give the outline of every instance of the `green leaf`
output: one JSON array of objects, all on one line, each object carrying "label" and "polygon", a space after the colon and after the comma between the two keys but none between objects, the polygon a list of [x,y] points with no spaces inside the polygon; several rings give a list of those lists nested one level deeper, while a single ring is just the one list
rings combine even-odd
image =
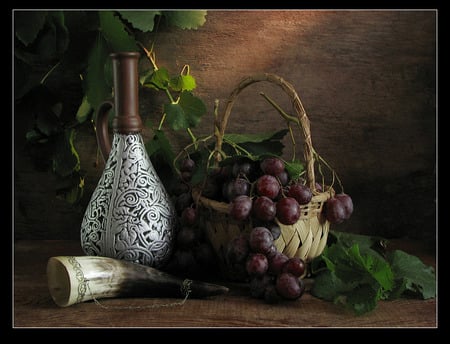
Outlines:
[{"label": "green leaf", "polygon": [[163,67],[156,70],[147,72],[140,77],[140,83],[145,87],[157,90],[164,90],[168,89],[169,85],[170,78],[169,73],[167,69]]},{"label": "green leaf", "polygon": [[233,146],[235,144],[249,152],[250,154],[249,158],[255,160],[259,159],[264,156],[268,156],[272,155],[277,156],[281,156],[283,151],[284,146],[281,142],[282,137],[288,132],[287,128],[282,130],[268,133],[252,134],[224,134],[224,143],[227,143],[222,148],[227,155],[234,155],[235,153]]},{"label": "green leaf", "polygon": [[88,117],[92,112],[92,107],[89,103],[86,95],[85,95],[82,100],[82,102],[79,107],[76,114],[76,118],[79,123],[82,123],[86,121]]},{"label": "green leaf", "polygon": [[406,291],[408,291],[414,295],[422,297],[424,299],[434,298],[436,295],[436,278],[434,270],[431,266],[427,266],[417,257],[400,250],[395,250],[389,253],[387,258],[391,265],[395,276],[396,288],[391,298],[395,296],[401,295]]},{"label": "green leaf", "polygon": [[201,120],[201,118],[206,112],[206,107],[201,99],[192,95],[192,93],[185,91],[183,91],[180,96],[178,104],[181,106],[186,117],[189,127],[196,127]]},{"label": "green leaf", "polygon": [[100,11],[99,14],[100,24],[100,28],[103,35],[113,51],[115,52],[124,51],[137,51],[138,49],[134,38],[129,35],[125,30],[125,27],[121,20],[111,11]]},{"label": "green leaf", "polygon": [[194,77],[190,75],[178,75],[177,77],[171,78],[169,86],[172,90],[177,91],[191,91],[196,88],[196,82]]},{"label": "green leaf", "polygon": [[234,134],[236,133],[225,134],[224,137],[226,140],[231,141],[237,144],[245,143],[250,142],[256,143],[260,143],[265,141],[278,140],[282,137],[287,133],[287,128],[279,131],[273,132],[252,133],[244,134]]},{"label": "green leaf", "polygon": [[163,11],[162,14],[167,18],[168,24],[172,26],[176,26],[182,29],[196,29],[201,26],[206,22],[206,18],[207,12],[206,10],[177,10],[173,11]]},{"label": "green leaf", "polygon": [[177,131],[177,130],[189,128],[189,122],[188,122],[182,107],[181,108],[180,104],[171,103],[169,104],[164,104],[164,111],[167,115],[166,120],[168,124],[173,130]]},{"label": "green leaf", "polygon": [[346,306],[354,311],[357,315],[361,315],[365,313],[369,312],[375,309],[377,305],[378,299],[378,289],[374,289],[372,285],[366,284],[357,287],[349,292],[345,293],[346,299]]},{"label": "green leaf", "polygon": [[162,11],[130,11],[127,10],[123,11],[119,11],[120,15],[129,22],[130,22],[133,27],[140,30],[144,32],[149,32],[153,31],[154,27],[154,22],[155,16],[160,15]]},{"label": "green leaf", "polygon": [[301,161],[297,160],[293,161],[285,161],[285,166],[286,170],[288,173],[291,180],[296,180],[298,179],[304,174],[305,170],[304,165]]},{"label": "green leaf", "polygon": [[314,277],[314,282],[311,291],[312,295],[319,298],[329,301],[334,301],[340,296],[352,291],[357,285],[357,281],[352,281],[345,283],[340,279],[330,270],[326,270]]},{"label": "green leaf", "polygon": [[172,163],[175,157],[175,154],[169,140],[168,139],[165,134],[163,130],[155,130],[154,135],[152,140],[150,140],[145,144],[147,152],[150,157],[160,152],[168,164],[172,165]]},{"label": "green leaf", "polygon": [[15,34],[18,39],[26,46],[30,45],[34,41],[46,22],[47,15],[47,11],[16,11],[14,16]]},{"label": "green leaf", "polygon": [[98,35],[96,42],[89,54],[88,63],[84,80],[84,87],[87,100],[94,110],[98,109],[100,104],[111,97],[112,88],[107,85],[105,75],[105,69],[104,67],[109,55],[105,41],[101,35]]},{"label": "green leaf", "polygon": [[363,251],[370,249],[383,254],[385,253],[387,242],[387,240],[381,237],[377,236],[371,236],[339,231],[334,230],[330,230],[329,235],[329,241],[333,241],[345,247],[350,247],[356,244],[358,245],[360,250]]}]

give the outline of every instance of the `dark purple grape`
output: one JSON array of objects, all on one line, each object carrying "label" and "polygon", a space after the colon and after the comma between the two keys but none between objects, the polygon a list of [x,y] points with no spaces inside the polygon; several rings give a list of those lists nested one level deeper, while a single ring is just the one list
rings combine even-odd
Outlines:
[{"label": "dark purple grape", "polygon": [[273,237],[269,229],[262,227],[255,227],[250,231],[249,242],[250,248],[253,252],[257,253],[261,253],[265,254],[265,253],[270,251],[273,245]]},{"label": "dark purple grape", "polygon": [[245,262],[250,252],[249,240],[244,234],[240,234],[229,242],[226,249],[226,259],[228,263],[232,264],[237,263],[241,263]]},{"label": "dark purple grape", "polygon": [[291,225],[297,222],[300,217],[301,213],[300,206],[294,198],[290,197],[281,198],[277,203],[276,206],[277,209],[276,214],[277,219],[284,225]]},{"label": "dark purple grape", "polygon": [[308,186],[301,184],[294,184],[289,187],[289,190],[286,196],[294,198],[298,203],[299,204],[307,204],[310,202],[313,195],[311,190]]},{"label": "dark purple grape", "polygon": [[247,219],[251,213],[253,201],[252,200],[249,196],[245,195],[242,195],[235,197],[232,201],[229,206],[229,214],[235,219],[239,221],[242,221]]},{"label": "dark purple grape", "polygon": [[268,262],[267,258],[264,254],[260,253],[254,253],[249,255],[246,262],[246,268],[248,275],[252,277],[257,276],[262,276],[267,272],[268,268]]},{"label": "dark purple grape", "polygon": [[232,174],[234,177],[245,176],[247,177],[251,175],[253,171],[253,165],[251,160],[240,160],[242,161],[237,161],[233,164],[232,169]]},{"label": "dark purple grape", "polygon": [[182,171],[181,174],[181,180],[187,183],[189,183],[191,181],[192,177],[192,172],[188,171]]},{"label": "dark purple grape", "polygon": [[283,265],[282,270],[282,272],[287,272],[292,274],[297,277],[302,277],[306,269],[306,265],[303,259],[302,259],[298,257],[292,257]]},{"label": "dark purple grape", "polygon": [[251,278],[249,288],[250,286],[250,295],[255,298],[264,298],[265,293],[266,289],[269,285],[273,285],[274,283],[272,276],[268,275],[269,274],[265,274],[262,276],[256,276]]},{"label": "dark purple grape", "polygon": [[275,304],[281,301],[282,299],[277,290],[275,284],[271,284],[267,286],[264,292],[264,299],[266,303],[271,304]]},{"label": "dark purple grape", "polygon": [[255,216],[258,220],[265,221],[270,221],[274,220],[276,213],[276,204],[269,198],[265,196],[260,196],[256,198],[255,198],[253,202],[252,211],[253,216]]},{"label": "dark purple grape", "polygon": [[274,241],[278,239],[280,237],[281,233],[281,227],[274,223],[269,226],[266,227],[271,231]]},{"label": "dark purple grape", "polygon": [[246,179],[240,178],[235,178],[223,184],[223,190],[222,192],[225,199],[230,202],[231,201],[236,197],[240,195],[249,195],[250,193],[250,184]]},{"label": "dark purple grape", "polygon": [[191,187],[190,187],[189,183],[185,182],[180,180],[180,181],[173,186],[172,191],[173,195],[178,196],[179,196],[184,193],[188,193],[189,192]]},{"label": "dark purple grape", "polygon": [[196,166],[195,161],[190,158],[186,158],[182,160],[180,164],[180,171],[183,172],[193,172]]},{"label": "dark purple grape", "polygon": [[289,181],[289,175],[287,171],[285,170],[280,173],[276,175],[276,177],[279,181],[282,186],[284,186],[288,185]]},{"label": "dark purple grape", "polygon": [[196,223],[198,217],[197,214],[197,209],[192,207],[188,207],[184,209],[181,214],[181,222],[183,225],[192,226]]},{"label": "dark purple grape", "polygon": [[323,192],[323,188],[321,184],[317,182],[315,182],[315,185],[316,191],[321,192]]},{"label": "dark purple grape", "polygon": [[271,175],[266,174],[259,177],[256,181],[256,190],[257,194],[261,196],[265,196],[271,199],[275,199],[279,194],[281,186],[277,178]]},{"label": "dark purple grape", "polygon": [[275,287],[279,295],[286,299],[293,300],[297,299],[301,297],[304,291],[305,287],[304,282],[300,279],[292,274],[290,273],[284,272],[277,276]]},{"label": "dark purple grape", "polygon": [[345,212],[345,219],[349,219],[353,212],[353,202],[351,198],[348,194],[342,193],[338,194],[334,196],[341,201],[344,206]]},{"label": "dark purple grape", "polygon": [[285,168],[285,166],[284,162],[280,159],[276,157],[270,157],[263,159],[260,164],[260,167],[263,173],[269,175],[276,176],[283,172]]},{"label": "dark purple grape", "polygon": [[190,192],[185,192],[187,193],[183,193],[177,197],[175,203],[175,207],[177,212],[180,216],[184,209],[190,207],[193,202],[193,200],[192,196]]},{"label": "dark purple grape", "polygon": [[274,275],[279,275],[282,271],[284,265],[289,259],[290,258],[283,253],[278,251],[274,254],[274,255],[269,258],[269,272]]},{"label": "dark purple grape", "polygon": [[335,224],[339,224],[343,222],[346,218],[347,214],[344,203],[339,200],[339,199],[335,197],[332,197],[326,201],[324,206],[325,208],[325,215],[327,220],[331,223]]}]

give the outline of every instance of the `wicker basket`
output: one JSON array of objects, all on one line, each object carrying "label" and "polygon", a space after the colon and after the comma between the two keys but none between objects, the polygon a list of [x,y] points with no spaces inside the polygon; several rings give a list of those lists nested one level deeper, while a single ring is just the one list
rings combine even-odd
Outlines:
[{"label": "wicker basket", "polygon": [[[263,74],[249,77],[242,80],[230,95],[223,116],[216,119],[215,125],[216,147],[215,151],[220,153],[227,124],[234,102],[242,90],[251,85],[258,82],[268,82],[279,86],[292,100],[302,132],[304,141],[304,161],[306,165],[306,180],[313,193],[310,203],[301,206],[301,215],[298,221],[292,225],[285,225],[276,220],[281,230],[281,234],[274,243],[278,251],[282,252],[289,257],[301,257],[307,264],[315,257],[321,254],[326,244],[330,225],[323,213],[323,205],[335,192],[330,185],[325,192],[317,191],[314,167],[316,154],[313,148],[310,130],[310,123],[299,97],[292,85],[279,76],[272,74]],[[252,228],[251,220],[238,221],[229,216],[229,203],[221,202],[201,196],[201,188],[193,188],[193,197],[197,204],[200,214],[201,225],[206,233],[207,237],[218,256],[223,272],[227,275],[229,270],[225,256],[228,243],[242,232],[249,232]],[[216,159],[220,159],[219,153]]]}]

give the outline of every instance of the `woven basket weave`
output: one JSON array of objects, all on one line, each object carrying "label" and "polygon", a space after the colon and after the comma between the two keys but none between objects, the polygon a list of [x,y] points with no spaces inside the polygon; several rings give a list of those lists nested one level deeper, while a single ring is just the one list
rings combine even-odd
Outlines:
[{"label": "woven basket weave", "polygon": [[[298,221],[292,225],[285,225],[276,220],[281,230],[281,235],[274,242],[276,249],[289,257],[299,257],[307,262],[321,254],[326,244],[330,225],[323,213],[323,205],[334,194],[334,190],[329,186],[325,192],[318,191],[316,185],[314,167],[315,162],[310,130],[310,123],[299,97],[293,86],[278,75],[266,74],[251,76],[243,79],[233,91],[228,99],[223,116],[216,119],[215,126],[216,145],[215,151],[220,153],[221,150],[226,127],[234,102],[242,90],[255,83],[262,82],[268,82],[279,86],[292,100],[304,141],[304,159],[306,166],[306,180],[313,193],[313,197],[309,203],[301,206],[301,215]],[[223,272],[227,273],[226,251],[228,243],[242,232],[249,232],[252,228],[251,219],[244,221],[238,221],[229,216],[229,203],[221,202],[201,196],[201,188],[193,188],[193,195],[200,213],[201,224],[210,242],[218,256]],[[220,154],[215,157],[220,160]]]}]

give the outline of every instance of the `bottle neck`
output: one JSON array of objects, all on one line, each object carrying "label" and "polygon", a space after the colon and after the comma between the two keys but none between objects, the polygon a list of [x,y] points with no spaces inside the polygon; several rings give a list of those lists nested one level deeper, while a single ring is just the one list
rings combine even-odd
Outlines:
[{"label": "bottle neck", "polygon": [[126,134],[140,132],[143,127],[141,118],[139,114],[139,105],[138,101],[139,97],[138,62],[140,54],[137,52],[121,52],[111,54],[113,68],[115,115],[112,125],[115,132]]}]

